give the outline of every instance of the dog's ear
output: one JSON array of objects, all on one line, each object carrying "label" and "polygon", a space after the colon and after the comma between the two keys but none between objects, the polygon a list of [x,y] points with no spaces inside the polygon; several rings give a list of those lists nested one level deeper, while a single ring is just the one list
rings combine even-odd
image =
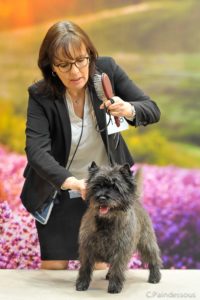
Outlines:
[{"label": "dog's ear", "polygon": [[122,166],[121,166],[120,170],[122,174],[126,175],[131,176],[133,175],[131,171],[130,166],[127,162],[126,164],[125,164]]},{"label": "dog's ear", "polygon": [[90,173],[96,172],[99,168],[95,162],[93,161],[91,164],[91,165],[88,169]]}]

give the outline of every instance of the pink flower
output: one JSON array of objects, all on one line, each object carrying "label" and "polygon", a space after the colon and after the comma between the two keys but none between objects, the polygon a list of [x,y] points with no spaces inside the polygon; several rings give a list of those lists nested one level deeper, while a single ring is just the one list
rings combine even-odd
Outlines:
[{"label": "pink flower", "polygon": [[[199,252],[200,246],[200,223],[199,219],[200,211],[200,170],[196,169],[185,169],[172,166],[163,167],[144,165],[136,165],[131,169],[134,171],[141,167],[143,176],[142,189],[142,202],[150,215],[154,226],[161,251],[165,268],[200,268]],[[23,171],[26,164],[26,160],[25,156],[7,152],[6,150],[0,147],[0,250],[0,269],[37,269],[40,265],[40,257],[38,240],[34,220],[22,205],[19,197],[24,180],[23,175]],[[143,268],[141,261],[138,255],[134,254],[128,265],[129,268]],[[79,269],[79,261],[69,261],[69,269]]]}]

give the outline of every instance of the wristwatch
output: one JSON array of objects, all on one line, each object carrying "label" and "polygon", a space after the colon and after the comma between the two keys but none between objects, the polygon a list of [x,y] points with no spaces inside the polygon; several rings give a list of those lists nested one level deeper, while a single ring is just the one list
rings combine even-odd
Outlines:
[{"label": "wristwatch", "polygon": [[128,121],[133,121],[135,117],[136,113],[134,105],[130,104],[131,106],[132,111],[132,115],[130,117],[126,117],[126,119],[130,120]]}]

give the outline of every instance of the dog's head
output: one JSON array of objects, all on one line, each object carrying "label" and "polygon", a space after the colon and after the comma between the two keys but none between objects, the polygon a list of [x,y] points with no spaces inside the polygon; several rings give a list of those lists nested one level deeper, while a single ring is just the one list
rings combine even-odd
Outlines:
[{"label": "dog's head", "polygon": [[89,169],[89,176],[87,182],[87,199],[89,202],[89,206],[96,210],[96,214],[102,217],[107,217],[116,212],[121,211],[126,211],[132,206],[134,199],[134,192],[136,187],[132,173],[128,164],[121,166],[116,164],[114,167],[106,166],[98,167],[94,161]]}]

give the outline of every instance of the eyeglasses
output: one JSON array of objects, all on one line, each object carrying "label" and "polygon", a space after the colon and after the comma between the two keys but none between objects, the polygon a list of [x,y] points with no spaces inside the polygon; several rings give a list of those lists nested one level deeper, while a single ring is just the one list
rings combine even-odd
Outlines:
[{"label": "eyeglasses", "polygon": [[65,73],[70,71],[73,65],[74,65],[79,69],[81,69],[87,66],[89,61],[89,57],[81,57],[77,58],[74,62],[65,62],[58,64],[54,64],[60,71],[61,72]]}]

